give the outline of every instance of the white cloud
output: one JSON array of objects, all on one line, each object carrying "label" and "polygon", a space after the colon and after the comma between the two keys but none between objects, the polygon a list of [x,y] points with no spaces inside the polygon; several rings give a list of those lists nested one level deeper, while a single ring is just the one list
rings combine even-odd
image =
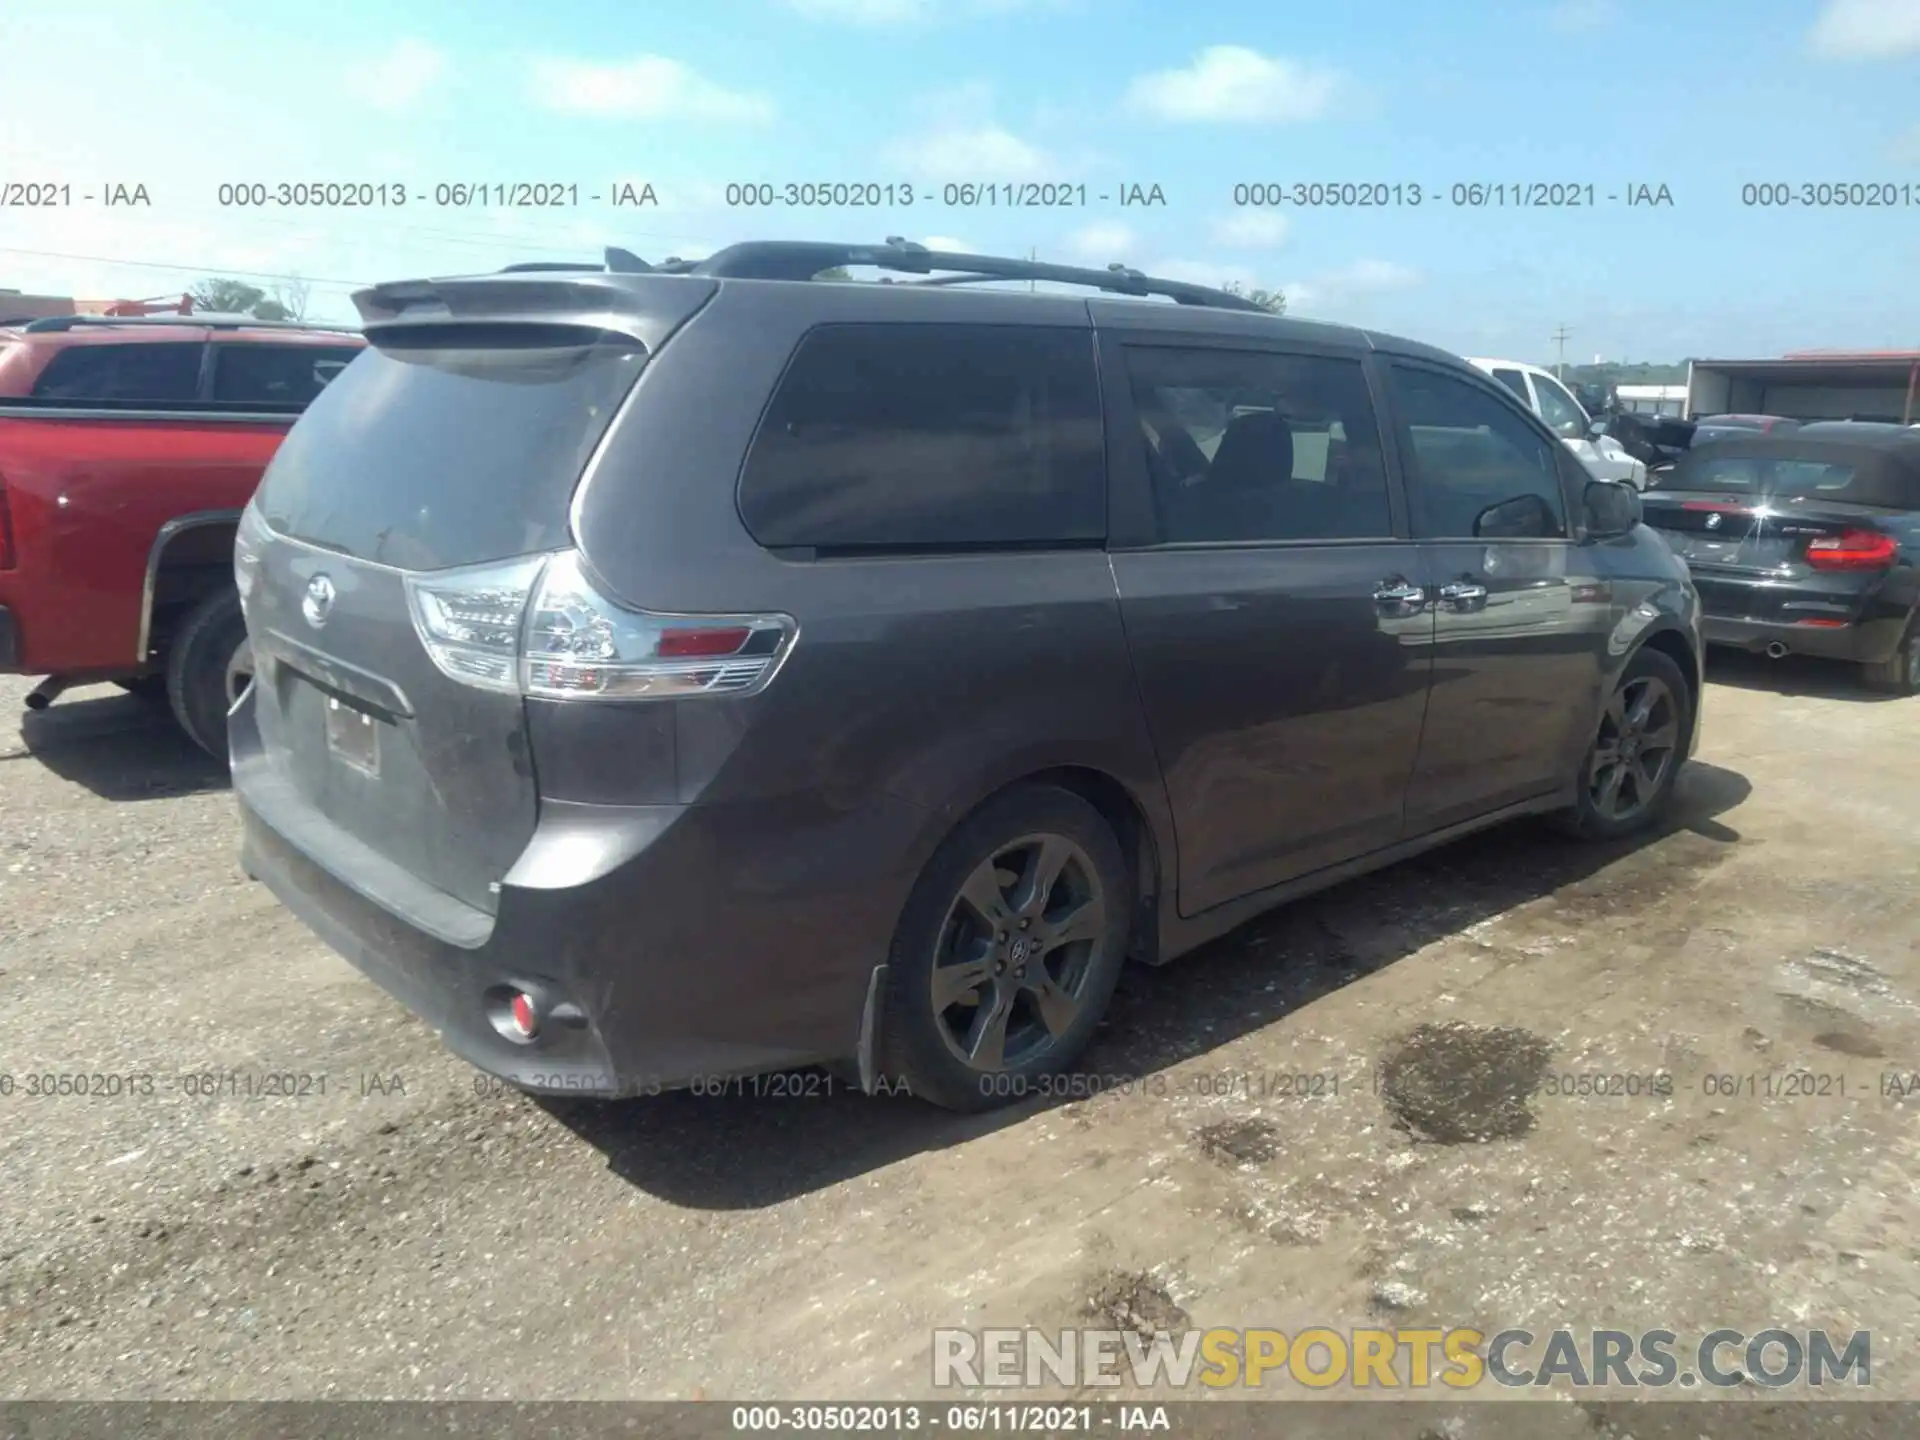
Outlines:
[{"label": "white cloud", "polygon": [[1216,219],[1212,227],[1214,243],[1233,248],[1273,248],[1284,244],[1290,233],[1291,225],[1287,216],[1267,211],[1249,210]]},{"label": "white cloud", "polygon": [[1154,277],[1219,288],[1238,284],[1242,289],[1273,288],[1257,280],[1252,271],[1242,266],[1226,265],[1210,261],[1199,261],[1174,258],[1160,260],[1143,268]]},{"label": "white cloud", "polygon": [[641,55],[622,62],[600,62],[546,57],[534,63],[531,98],[542,107],[564,113],[631,119],[668,119],[750,124],[769,122],[776,115],[772,100],[762,95],[728,89],[676,60],[658,55]]},{"label": "white cloud", "polygon": [[1560,0],[1549,12],[1548,21],[1557,29],[1569,32],[1589,31],[1605,27],[1619,17],[1615,0]]},{"label": "white cloud", "polygon": [[1306,280],[1284,284],[1281,288],[1288,300],[1288,311],[1298,313],[1314,308],[1352,302],[1368,296],[1406,289],[1418,284],[1422,277],[1418,271],[1400,263],[1376,259],[1361,259],[1346,266],[1323,272]]},{"label": "white cloud", "polygon": [[1126,226],[1118,223],[1104,222],[1087,226],[1068,237],[1067,247],[1079,257],[1106,263],[1124,260],[1136,243],[1134,233]]},{"label": "white cloud", "polygon": [[919,242],[929,250],[965,254],[979,253],[965,240],[949,236],[926,236]]},{"label": "white cloud", "polygon": [[808,19],[866,27],[893,27],[928,23],[940,19],[987,15],[1004,15],[1024,10],[1068,8],[1075,0],[784,0],[787,8]]},{"label": "white cloud", "polygon": [[1816,20],[1809,39],[1815,53],[1831,59],[1863,59],[1884,58],[1920,52],[1920,0],[1827,0]]},{"label": "white cloud", "polygon": [[865,26],[886,26],[920,22],[932,18],[933,7],[929,0],[787,0],[788,7],[805,18]]},{"label": "white cloud", "polygon": [[945,124],[889,144],[886,150],[887,160],[919,178],[992,183],[1043,178],[1059,173],[1054,163],[1043,151],[996,124]]},{"label": "white cloud", "polygon": [[355,68],[347,76],[349,89],[365,103],[380,110],[399,111],[414,106],[444,78],[449,65],[445,53],[423,40],[409,38],[400,40],[381,55]]},{"label": "white cloud", "polygon": [[1373,259],[1362,259],[1344,268],[1330,273],[1330,278],[1348,291],[1372,293],[1388,290],[1404,289],[1419,282],[1419,272],[1408,266],[1395,262]]},{"label": "white cloud", "polygon": [[1243,46],[1214,46],[1201,51],[1189,67],[1139,76],[1130,83],[1126,98],[1132,109],[1167,120],[1290,123],[1317,119],[1328,111],[1345,86],[1344,78],[1336,71],[1282,56],[1268,56]]}]

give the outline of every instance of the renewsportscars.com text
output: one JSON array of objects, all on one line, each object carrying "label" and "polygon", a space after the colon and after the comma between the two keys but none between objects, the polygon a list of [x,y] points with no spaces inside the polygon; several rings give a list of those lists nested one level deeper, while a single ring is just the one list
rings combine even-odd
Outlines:
[{"label": "renewsportscars.com text", "polygon": [[1209,1329],[1145,1337],[1132,1331],[1071,1329],[1048,1333],[1037,1329],[936,1330],[932,1339],[933,1384],[939,1388],[1004,1389],[1064,1386],[1255,1388],[1291,1383],[1320,1391],[1335,1387],[1469,1390],[1490,1383],[1507,1387],[1729,1388],[1750,1383],[1772,1388],[1871,1384],[1871,1334],[1864,1330],[1837,1336],[1821,1329],[1716,1329],[1690,1341],[1669,1330],[1504,1330],[1492,1333],[1465,1327],[1276,1330]]}]

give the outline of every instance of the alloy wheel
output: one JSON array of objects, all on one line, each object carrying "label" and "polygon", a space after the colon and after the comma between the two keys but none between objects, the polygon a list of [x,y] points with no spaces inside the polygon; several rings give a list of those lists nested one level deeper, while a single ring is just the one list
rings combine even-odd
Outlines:
[{"label": "alloy wheel", "polygon": [[1113,921],[1094,862],[1077,843],[1061,835],[1040,833],[1003,846],[973,870],[950,905],[937,942],[930,996],[938,1030],[950,1051],[973,1071],[991,1073],[1026,1065],[1058,1044],[1082,1012],[1095,956]]},{"label": "alloy wheel", "polygon": [[1595,811],[1609,822],[1632,820],[1654,800],[1678,756],[1680,709],[1672,691],[1660,678],[1644,675],[1628,681],[1615,692],[1603,714],[1588,773],[1588,795]]}]

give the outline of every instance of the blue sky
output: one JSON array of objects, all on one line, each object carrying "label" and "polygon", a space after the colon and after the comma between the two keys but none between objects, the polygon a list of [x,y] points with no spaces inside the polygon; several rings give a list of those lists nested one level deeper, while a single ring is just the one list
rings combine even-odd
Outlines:
[{"label": "blue sky", "polygon": [[[974,248],[1284,289],[1295,313],[1376,326],[1462,351],[1552,361],[1564,325],[1568,360],[1767,354],[1822,346],[1920,346],[1920,0],[1491,0],[1477,5],[1363,0],[1321,6],[1231,0],[711,0],[695,5],[603,0],[331,0],[330,5],[8,1],[0,102],[0,180],[70,182],[72,208],[0,211],[0,286],[97,298],[161,294],[211,272],[301,276],[315,316],[345,319],[353,283],[486,269],[517,260],[591,258],[609,241],[649,256],[692,255],[744,238],[941,239]],[[575,182],[584,197],[622,179],[654,184],[658,208],[506,211],[435,207],[438,182]],[[1016,210],[942,205],[945,182],[1158,183],[1165,208]],[[427,200],[371,211],[221,209],[222,181],[398,181]],[[728,209],[729,181],[909,182],[924,198],[892,212]],[[1397,181],[1429,192],[1419,209],[1234,208],[1236,183]],[[1907,209],[1790,211],[1742,206],[1743,183],[1887,181],[1912,187]],[[1459,208],[1435,199],[1456,182],[1593,184],[1594,209]],[[105,209],[77,198],[109,181],[146,184],[150,209]],[[1670,189],[1672,206],[1634,208],[1605,198],[1638,184]]]}]

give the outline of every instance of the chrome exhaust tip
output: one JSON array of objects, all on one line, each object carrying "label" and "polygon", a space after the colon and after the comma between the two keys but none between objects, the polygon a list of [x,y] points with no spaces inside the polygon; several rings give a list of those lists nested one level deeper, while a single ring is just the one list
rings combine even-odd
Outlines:
[{"label": "chrome exhaust tip", "polygon": [[1768,658],[1777,660],[1789,654],[1789,647],[1783,642],[1776,640],[1766,644],[1764,653]]}]

